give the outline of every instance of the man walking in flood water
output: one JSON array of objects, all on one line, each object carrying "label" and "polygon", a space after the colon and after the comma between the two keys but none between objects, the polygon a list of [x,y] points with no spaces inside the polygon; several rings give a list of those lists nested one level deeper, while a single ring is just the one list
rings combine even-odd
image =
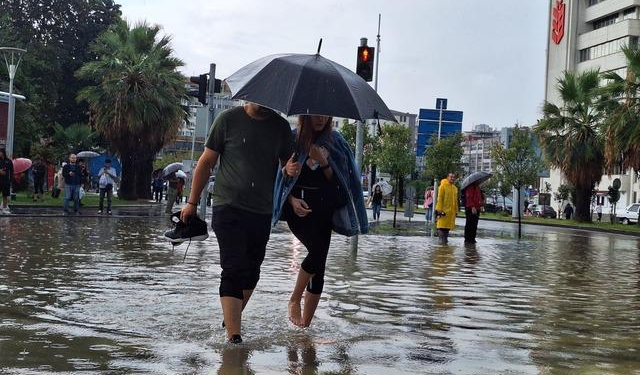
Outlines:
[{"label": "man walking in flood water", "polygon": [[219,291],[228,341],[232,343],[241,343],[241,314],[259,280],[261,267],[270,233],[274,182],[279,161],[289,176],[300,174],[301,166],[290,158],[293,150],[289,123],[272,110],[249,102],[246,106],[230,109],[220,114],[215,120],[203,154],[197,162],[189,198],[181,213],[181,220],[186,223],[195,215],[200,195],[216,162],[220,161],[213,194],[213,216],[212,225],[218,241],[222,271]]}]

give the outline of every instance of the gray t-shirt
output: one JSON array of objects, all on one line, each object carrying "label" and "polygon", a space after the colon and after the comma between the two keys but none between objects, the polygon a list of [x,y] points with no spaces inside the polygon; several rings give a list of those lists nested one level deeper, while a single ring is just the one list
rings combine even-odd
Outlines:
[{"label": "gray t-shirt", "polygon": [[243,107],[237,107],[223,112],[215,119],[211,133],[206,143],[206,147],[220,153],[220,163],[213,194],[213,206],[229,205],[255,213],[266,214],[271,214],[272,210],[273,190],[275,179],[280,160],[287,160],[291,155],[293,148],[292,138],[289,123],[283,118],[275,113],[265,120],[255,120],[248,116]]}]

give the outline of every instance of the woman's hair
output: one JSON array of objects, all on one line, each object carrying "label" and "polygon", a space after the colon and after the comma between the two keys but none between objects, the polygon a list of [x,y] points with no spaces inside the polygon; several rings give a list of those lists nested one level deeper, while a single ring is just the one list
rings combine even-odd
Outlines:
[{"label": "woman's hair", "polygon": [[381,191],[381,189],[380,185],[376,185],[374,189],[374,192],[379,191]]},{"label": "woman's hair", "polygon": [[296,141],[296,149],[301,150],[308,152],[315,139],[326,134],[331,135],[332,129],[332,117],[328,117],[326,124],[322,131],[318,135],[314,134],[313,128],[311,124],[311,115],[299,115],[298,119]]}]

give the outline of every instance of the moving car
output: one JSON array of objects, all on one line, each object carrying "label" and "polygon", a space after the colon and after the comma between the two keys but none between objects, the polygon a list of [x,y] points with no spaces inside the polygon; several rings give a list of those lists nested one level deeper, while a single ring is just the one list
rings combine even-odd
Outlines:
[{"label": "moving car", "polygon": [[623,211],[617,213],[617,220],[625,224],[637,223],[638,219],[638,212],[640,208],[640,203],[633,203],[625,208]]}]

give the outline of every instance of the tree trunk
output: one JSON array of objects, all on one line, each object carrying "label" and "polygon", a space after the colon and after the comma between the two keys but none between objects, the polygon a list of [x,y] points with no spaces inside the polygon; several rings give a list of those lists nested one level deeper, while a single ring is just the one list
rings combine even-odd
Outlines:
[{"label": "tree trunk", "polygon": [[131,153],[125,153],[121,155],[122,174],[119,191],[118,192],[118,197],[125,200],[136,200],[136,165],[134,155]]},{"label": "tree trunk", "polygon": [[592,220],[590,213],[590,206],[592,191],[593,190],[591,184],[586,185],[588,186],[582,186],[576,187],[575,207],[575,220],[579,222],[591,222]]},{"label": "tree trunk", "polygon": [[398,179],[396,179],[396,189],[394,203],[394,211],[393,224],[393,228],[396,228],[396,218],[398,203],[399,195],[398,191],[398,187],[399,183],[398,184]]},{"label": "tree trunk", "polygon": [[153,158],[150,158],[141,158],[136,170],[136,193],[137,199],[152,199],[151,184],[151,175],[153,171]]},{"label": "tree trunk", "polygon": [[399,181],[398,188],[398,193],[402,198],[399,203],[399,205],[402,209],[403,205],[404,197],[404,177],[402,176],[400,177],[398,177],[397,181]]}]

